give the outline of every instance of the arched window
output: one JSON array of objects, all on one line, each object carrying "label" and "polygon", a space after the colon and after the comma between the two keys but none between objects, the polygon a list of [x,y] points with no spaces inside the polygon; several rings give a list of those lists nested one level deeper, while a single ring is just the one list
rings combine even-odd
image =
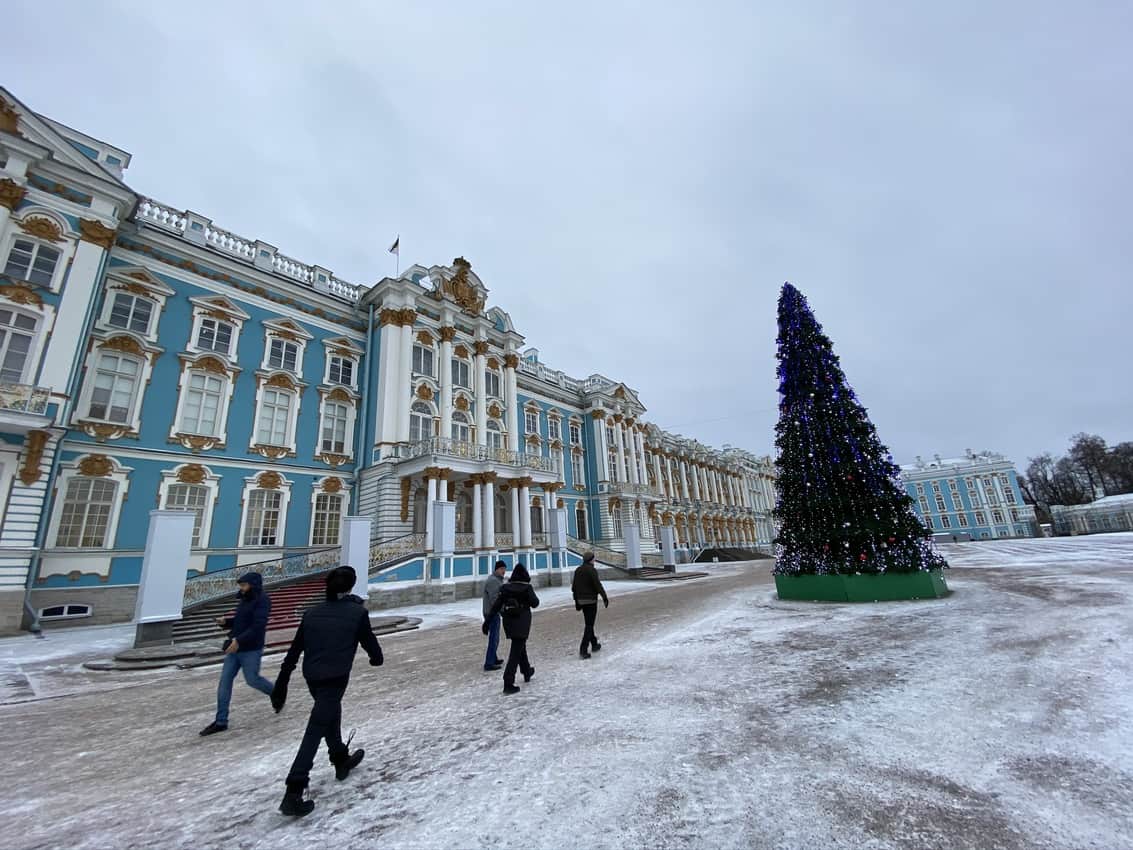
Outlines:
[{"label": "arched window", "polygon": [[509,533],[513,531],[511,522],[510,501],[508,495],[498,492],[495,495],[495,531],[498,533]]},{"label": "arched window", "polygon": [[140,358],[104,350],[98,357],[89,404],[88,416],[93,419],[119,423],[128,423],[132,421],[139,380],[142,369]]},{"label": "arched window", "polygon": [[467,415],[459,410],[452,413],[451,432],[451,439],[466,443],[471,441],[471,430],[469,420]]},{"label": "arched window", "polygon": [[531,532],[535,534],[540,534],[544,532],[543,521],[543,509],[541,504],[533,504],[529,506],[530,512],[530,522]]},{"label": "arched window", "polygon": [[0,313],[0,383],[24,383],[28,355],[34,341],[38,322],[35,317],[4,308]]},{"label": "arched window", "polygon": [[117,485],[113,480],[101,478],[76,477],[69,480],[63,502],[56,543],[60,547],[101,547],[105,545],[109,529],[109,524],[117,493]]},{"label": "arched window", "polygon": [[412,370],[414,374],[423,375],[434,377],[434,348],[430,345],[427,346],[418,342],[413,345],[412,364]]},{"label": "arched window", "polygon": [[274,546],[280,544],[279,535],[281,516],[282,495],[280,491],[275,489],[254,489],[249,492],[246,504],[246,518],[243,546]]},{"label": "arched window", "polygon": [[424,533],[426,529],[427,491],[427,485],[421,485],[414,494],[413,527],[414,533]]},{"label": "arched window", "polygon": [[576,535],[579,540],[588,540],[587,517],[585,503],[579,500],[576,507]]},{"label": "arched window", "polygon": [[611,516],[613,538],[621,538],[623,534],[621,511],[619,506],[612,506],[610,510]]},{"label": "arched window", "polygon": [[194,523],[191,546],[197,549],[201,544],[201,532],[204,515],[210,500],[210,489],[202,485],[182,484],[173,484],[167,488],[164,510],[174,510],[191,511],[194,515]]},{"label": "arched window", "polygon": [[339,544],[343,510],[344,496],[340,494],[324,493],[317,493],[315,500],[312,533],[312,545],[324,545],[331,546]]},{"label": "arched window", "polygon": [[457,533],[473,533],[473,515],[471,495],[467,489],[463,489],[457,494],[456,505],[456,510],[455,529]]},{"label": "arched window", "polygon": [[503,449],[503,433],[501,427],[497,421],[489,420],[486,426],[486,443],[490,448]]},{"label": "arched window", "polygon": [[433,438],[433,417],[432,410],[429,405],[421,401],[417,401],[411,406],[410,417],[410,431],[409,438],[410,442],[417,442]]},{"label": "arched window", "polygon": [[14,279],[50,288],[61,255],[59,250],[34,240],[20,237],[14,240],[5,265],[4,274]]}]

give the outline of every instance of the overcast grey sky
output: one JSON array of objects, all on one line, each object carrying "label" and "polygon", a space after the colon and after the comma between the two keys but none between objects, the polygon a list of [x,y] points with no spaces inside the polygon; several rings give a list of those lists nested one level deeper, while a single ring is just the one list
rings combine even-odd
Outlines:
[{"label": "overcast grey sky", "polygon": [[707,442],[771,452],[776,418],[775,340],[778,286],[788,279],[805,293],[896,460],[986,448],[1005,452],[1021,467],[1038,451],[1062,452],[1076,430],[1096,431],[1112,443],[1133,438],[1131,170],[1133,4],[1126,2],[789,2],[545,3],[37,2],[7,1],[0,80],[32,108],[132,152],[128,180],[137,190],[363,284],[394,272],[388,244],[401,233],[402,263],[443,264],[463,254],[546,363],[580,378],[598,371],[638,389],[652,422]]}]

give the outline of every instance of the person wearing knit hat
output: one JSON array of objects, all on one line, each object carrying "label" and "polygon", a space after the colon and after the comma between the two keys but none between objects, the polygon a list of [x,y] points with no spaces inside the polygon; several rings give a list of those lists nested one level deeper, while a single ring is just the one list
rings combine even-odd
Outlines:
[{"label": "person wearing knit hat", "polygon": [[499,670],[503,666],[503,662],[497,655],[499,641],[500,621],[499,615],[488,617],[503,584],[506,571],[506,563],[499,559],[494,566],[493,573],[486,580],[483,592],[482,609],[483,617],[489,622],[488,642],[483,669],[487,671]]},{"label": "person wearing knit hat", "polygon": [[348,684],[353,661],[359,644],[368,653],[370,666],[381,666],[384,660],[381,648],[370,626],[369,614],[360,597],[350,594],[357,580],[356,571],[350,566],[341,566],[330,571],[326,578],[326,601],[310,608],[306,611],[282,665],[272,696],[272,703],[277,713],[285,706],[290,675],[303,654],[302,673],[314,701],[304,735],[286,780],[286,793],[278,809],[285,815],[304,816],[314,809],[314,802],[303,797],[320,743],[325,740],[337,780],[344,780],[363,759],[364,750],[359,749],[351,753],[341,734],[341,702]]},{"label": "person wearing knit hat", "polygon": [[591,659],[591,651],[598,651],[602,648],[594,631],[597,615],[597,604],[599,597],[603,600],[604,606],[608,608],[608,597],[594,564],[594,553],[589,551],[584,553],[582,563],[574,572],[571,587],[576,609],[583,613],[584,621],[584,629],[579,651],[580,659]]},{"label": "person wearing knit hat", "polygon": [[503,629],[510,642],[509,655],[503,672],[504,694],[518,693],[521,689],[514,683],[517,667],[523,674],[525,682],[530,682],[535,670],[528,658],[526,646],[530,633],[532,618],[532,609],[538,607],[539,600],[530,582],[530,575],[523,564],[517,564],[513,570],[508,582],[502,585],[495,602],[486,615],[482,628],[483,634],[488,635],[490,618],[501,614]]},{"label": "person wearing knit hat", "polygon": [[216,618],[217,624],[228,631],[229,636],[223,647],[224,655],[217,695],[217,708],[214,721],[199,732],[202,737],[225,731],[228,727],[229,709],[234,681],[242,669],[247,685],[268,695],[272,693],[273,683],[261,675],[260,668],[271,604],[269,596],[263,592],[261,573],[248,571],[237,579],[237,606],[233,616]]}]

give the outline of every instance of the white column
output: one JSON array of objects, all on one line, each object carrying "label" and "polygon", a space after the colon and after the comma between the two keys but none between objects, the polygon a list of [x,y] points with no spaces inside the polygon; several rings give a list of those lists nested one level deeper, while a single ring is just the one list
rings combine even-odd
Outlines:
[{"label": "white column", "polygon": [[449,327],[440,328],[441,340],[438,369],[439,369],[440,396],[441,438],[451,438],[451,430],[453,403],[452,368],[452,340],[455,333],[455,328]]},{"label": "white column", "polygon": [[495,473],[489,473],[484,476],[484,513],[483,517],[484,541],[484,547],[493,552],[496,548],[495,541],[495,515],[494,487]]},{"label": "white column", "polygon": [[645,449],[645,435],[644,430],[638,430],[636,433],[638,452],[637,456],[640,464],[640,478],[642,484],[647,484],[649,479],[647,470],[648,466],[648,460]]},{"label": "white column", "polygon": [[594,440],[595,447],[598,447],[598,456],[596,459],[596,468],[599,481],[608,481],[608,447],[606,442],[605,419],[592,417],[593,426],[595,431]]},{"label": "white column", "polygon": [[661,458],[659,452],[654,452],[653,456],[654,466],[654,472],[658,490],[664,493],[666,492],[665,481],[663,474],[661,463]]},{"label": "white column", "polygon": [[531,528],[530,499],[529,487],[526,481],[529,479],[523,479],[524,483],[519,487],[519,495],[521,527],[521,537],[520,544],[522,548],[530,548],[532,544]]},{"label": "white column", "polygon": [[482,486],[480,476],[476,475],[471,477],[473,484],[471,497],[472,499],[472,512],[473,546],[476,551],[483,547],[482,522],[482,502],[481,498]]},{"label": "white column", "polygon": [[379,361],[376,393],[376,413],[375,444],[392,443],[397,441],[397,418],[400,395],[399,375],[400,347],[398,343],[400,329],[391,317],[396,311],[384,309],[381,311],[379,341]]},{"label": "white column", "polygon": [[427,472],[426,526],[425,537],[425,551],[432,551],[433,547],[433,504],[436,500],[437,496],[437,480],[432,473]]},{"label": "white column", "polygon": [[340,558],[340,564],[354,567],[356,574],[356,582],[351,592],[364,600],[368,597],[370,541],[371,537],[371,521],[370,517],[348,516],[343,518],[342,531],[342,542]]},{"label": "white column", "polygon": [[486,356],[488,349],[488,342],[479,340],[474,343],[475,358],[474,356],[476,407],[475,413],[476,445],[486,445],[487,400],[486,389]]},{"label": "white column", "polygon": [[77,246],[68,275],[66,296],[59,301],[48,344],[42,359],[41,385],[51,388],[58,392],[66,392],[69,377],[77,346],[80,344],[88,305],[95,299],[95,293],[100,283],[99,270],[105,251],[103,247],[81,239]]},{"label": "white column", "polygon": [[629,481],[624,448],[624,430],[622,421],[615,420],[615,436],[617,441],[616,450],[616,454],[618,466],[618,479],[623,482]]},{"label": "white column", "polygon": [[506,385],[507,399],[506,397],[507,411],[506,426],[508,433],[508,448],[517,451],[521,449],[518,438],[518,408],[516,367],[518,363],[518,356],[512,352],[504,356],[505,366],[504,374]]},{"label": "white column", "polygon": [[694,463],[690,462],[692,483],[692,498],[697,501],[701,500],[701,484],[699,467]]},{"label": "white column", "polygon": [[522,525],[521,521],[519,495],[519,489],[517,485],[517,479],[511,479],[510,493],[513,543],[513,549],[518,550],[521,546],[521,531]]},{"label": "white column", "polygon": [[192,514],[182,511],[151,510],[135,609],[134,621],[136,625],[135,646],[172,643],[172,624],[181,619],[186,572],[189,565],[191,541],[194,523]]},{"label": "white column", "polygon": [[678,458],[678,463],[680,487],[680,497],[685,500],[689,500],[689,487],[686,462],[684,458]]},{"label": "white column", "polygon": [[407,442],[409,438],[409,413],[412,402],[412,345],[413,323],[417,314],[412,310],[402,310],[402,324],[400,328],[400,348],[399,379],[398,442]]}]

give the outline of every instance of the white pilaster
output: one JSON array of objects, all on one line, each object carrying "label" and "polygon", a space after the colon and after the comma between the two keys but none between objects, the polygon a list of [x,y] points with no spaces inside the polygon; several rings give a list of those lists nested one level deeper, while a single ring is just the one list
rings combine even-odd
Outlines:
[{"label": "white pilaster", "polygon": [[99,245],[83,240],[78,243],[67,281],[66,297],[60,300],[46,351],[42,361],[43,365],[39,383],[58,392],[66,392],[69,377],[77,346],[82,342],[83,330],[88,305],[94,300],[99,281],[99,272],[105,249]]},{"label": "white pilaster", "polygon": [[375,443],[395,443],[397,439],[397,419],[400,395],[399,388],[400,372],[399,368],[400,356],[400,347],[399,342],[400,328],[395,324],[389,323],[383,315],[379,336],[379,361],[376,393],[376,416]]},{"label": "white pilaster", "polygon": [[507,410],[506,425],[508,433],[508,448],[518,451],[522,449],[518,436],[518,406],[516,366],[517,360],[517,355],[510,353],[505,356],[505,368],[504,372],[507,397]]},{"label": "white pilaster", "polygon": [[442,337],[440,348],[440,361],[438,365],[440,382],[440,398],[441,438],[451,438],[452,411],[453,407],[452,364],[452,353],[453,345],[451,339],[446,338],[455,329],[447,328],[441,328]]},{"label": "white pilaster", "polygon": [[431,475],[427,476],[426,520],[425,543],[425,550],[429,552],[433,551],[433,504],[437,498],[437,479]]},{"label": "white pilaster", "polygon": [[519,489],[514,478],[511,483],[510,492],[513,544],[513,549],[518,550],[521,546],[521,519],[520,510]]},{"label": "white pilaster", "polygon": [[592,418],[594,430],[594,443],[598,448],[598,456],[596,459],[596,469],[599,481],[608,481],[608,447],[606,441],[605,418]]},{"label": "white pilaster", "polygon": [[496,551],[495,540],[495,528],[494,474],[488,474],[484,476],[483,529],[483,544],[485,548],[492,552]]},{"label": "white pilaster", "polygon": [[521,533],[520,547],[524,548],[530,548],[532,544],[530,505],[530,496],[528,484],[524,483],[519,488],[518,500],[520,505]]},{"label": "white pilaster", "polygon": [[482,341],[477,341],[475,348],[474,368],[475,372],[475,389],[476,405],[475,416],[476,438],[475,442],[479,445],[486,445],[487,400],[486,389],[486,360],[487,344]]},{"label": "white pilaster", "polygon": [[622,421],[615,421],[616,454],[618,467],[617,472],[618,479],[623,482],[629,481],[624,448],[625,441],[623,423]]},{"label": "white pilaster", "polygon": [[472,514],[473,546],[475,550],[483,549],[483,543],[482,526],[483,522],[482,509],[482,485],[479,476],[473,476],[472,499]]},{"label": "white pilaster", "polygon": [[[413,318],[402,319],[407,322],[399,327],[400,360],[399,365],[399,397],[397,430],[398,436],[398,442],[407,442],[409,438],[409,417],[412,400],[412,352]],[[407,312],[415,316],[411,310]],[[430,518],[432,510],[430,506]]]}]

